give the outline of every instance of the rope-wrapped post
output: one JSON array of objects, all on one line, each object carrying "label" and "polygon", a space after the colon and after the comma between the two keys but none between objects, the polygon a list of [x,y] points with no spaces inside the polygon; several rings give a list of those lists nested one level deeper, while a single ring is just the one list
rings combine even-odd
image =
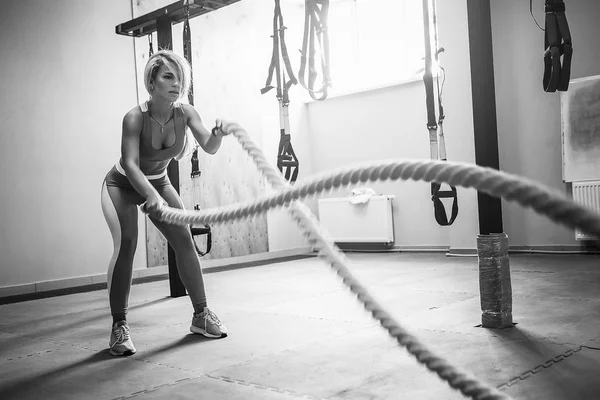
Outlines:
[{"label": "rope-wrapped post", "polygon": [[480,297],[482,313],[482,326],[485,328],[496,328],[501,329],[513,326],[512,313],[512,294],[509,259],[508,252],[508,236],[504,233],[494,233],[490,234],[477,236],[477,247],[479,267],[479,275]]}]

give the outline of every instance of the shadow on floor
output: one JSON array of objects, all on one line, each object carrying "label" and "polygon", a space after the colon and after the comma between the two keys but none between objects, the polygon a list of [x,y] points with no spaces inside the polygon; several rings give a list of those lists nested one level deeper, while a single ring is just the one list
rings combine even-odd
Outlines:
[{"label": "shadow on floor", "polygon": [[[114,357],[109,354],[108,349],[94,353],[84,359],[71,364],[64,365],[60,367],[53,367],[50,371],[34,375],[29,375],[24,378],[18,378],[6,383],[0,384],[0,392],[5,399],[17,399],[44,398],[43,393],[53,387],[61,385],[67,386],[68,381],[73,380],[73,373],[88,366],[94,365],[103,362],[112,362],[106,369],[109,370],[113,367]],[[93,376],[81,376],[81,373],[77,373],[77,380],[93,379]],[[96,369],[90,369],[90,375],[96,375],[98,370]],[[80,384],[70,386],[80,388],[84,386]],[[117,368],[114,375],[118,375]]]},{"label": "shadow on floor", "polygon": [[[79,326],[84,326],[89,322],[96,321],[100,318],[107,318],[107,331],[110,332],[110,311],[108,307],[102,308],[95,308],[90,310],[85,313],[79,312],[70,313],[59,315],[52,315],[45,318],[38,318],[34,321],[28,320],[25,324],[36,325],[35,333],[30,336],[38,338],[48,337],[58,332],[64,331],[75,324]],[[134,305],[129,307],[129,310],[138,310],[171,300],[171,297],[165,297]],[[51,324],[46,322],[54,321],[58,318],[65,318],[64,323],[57,325],[50,326]],[[10,326],[10,330],[17,332],[22,330],[22,325],[17,323]],[[47,327],[41,329],[39,327]],[[77,314],[82,316],[80,318]]]},{"label": "shadow on floor", "polygon": [[210,341],[225,339],[226,338],[216,338],[218,339],[207,338],[201,335],[197,334],[190,333],[171,343],[155,349],[147,350],[143,351],[143,358],[146,359],[159,356],[162,354],[168,353],[177,348],[182,348],[193,345]]},{"label": "shadow on floor", "polygon": [[[156,349],[148,351],[144,351],[143,358],[139,358],[134,355],[127,357],[116,357],[109,354],[108,349],[96,352],[79,361],[55,368],[54,364],[49,371],[37,374],[29,374],[25,371],[26,377],[15,379],[7,383],[0,384],[0,391],[3,399],[18,399],[43,398],[46,391],[57,393],[57,388],[61,387],[72,396],[78,394],[78,391],[83,391],[86,386],[80,383],[89,382],[88,390],[93,393],[95,385],[105,384],[114,378],[116,382],[122,381],[124,372],[136,368],[137,363],[146,363],[149,358],[159,356],[164,353],[168,353],[175,349],[189,346],[217,339],[211,339],[191,333],[171,343]],[[89,397],[90,392],[81,392],[81,398]],[[122,365],[125,361],[128,365]]]},{"label": "shadow on floor", "polygon": [[[565,345],[565,352],[568,348],[566,347],[575,348],[580,346],[570,343],[564,343],[554,342],[548,338],[531,331],[523,328],[519,328],[515,325],[513,328],[497,330],[493,330],[496,335],[497,336],[505,340],[519,350],[527,350],[534,354],[551,358],[557,355],[555,347],[548,346],[549,343],[560,344]],[[516,351],[512,353],[517,357],[521,354],[526,354],[526,351]]]}]

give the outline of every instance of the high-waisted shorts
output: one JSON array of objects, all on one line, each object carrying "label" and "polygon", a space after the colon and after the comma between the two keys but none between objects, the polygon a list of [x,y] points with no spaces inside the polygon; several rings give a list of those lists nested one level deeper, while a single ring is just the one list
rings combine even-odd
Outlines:
[{"label": "high-waisted shorts", "polygon": [[[137,191],[131,184],[119,162],[106,174],[105,180],[107,187],[117,187],[123,189],[121,192],[128,202],[138,205],[145,202],[145,198],[140,194]],[[166,168],[163,173],[156,175],[148,175],[146,176],[150,183],[161,195],[165,189],[173,187],[168,177]]]}]

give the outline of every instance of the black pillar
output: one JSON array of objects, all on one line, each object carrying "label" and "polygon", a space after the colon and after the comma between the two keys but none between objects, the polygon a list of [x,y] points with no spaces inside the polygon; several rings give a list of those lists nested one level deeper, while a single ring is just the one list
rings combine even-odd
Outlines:
[{"label": "black pillar", "polygon": [[[475,160],[477,165],[499,169],[498,135],[497,130],[492,40],[490,6],[490,0],[467,0],[468,26],[470,54],[472,96],[474,128]],[[479,224],[480,234],[503,233],[501,200],[483,193],[478,193]]]},{"label": "black pillar", "polygon": [[[171,297],[181,297],[187,295],[186,290],[182,282],[177,269],[175,254],[171,246],[168,244],[168,262],[170,291]],[[172,38],[172,23],[170,19],[166,18],[159,18],[156,23],[158,44],[159,49],[173,49]],[[168,176],[177,193],[180,193],[179,174],[179,166],[177,160],[172,160],[168,166]]]}]

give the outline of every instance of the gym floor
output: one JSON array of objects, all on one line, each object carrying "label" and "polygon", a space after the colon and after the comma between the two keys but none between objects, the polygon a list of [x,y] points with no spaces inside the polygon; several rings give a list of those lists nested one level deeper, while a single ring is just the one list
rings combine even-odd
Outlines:
[{"label": "gym floor", "polygon": [[[168,280],[133,285],[128,318],[138,353],[127,358],[109,356],[107,348],[111,325],[106,290],[0,305],[0,398],[5,399],[289,399],[464,399],[463,395],[422,366],[373,319],[323,260],[313,257],[267,265],[205,274],[209,304],[229,329],[228,338],[213,340],[189,333],[192,310],[188,297],[170,298]],[[477,257],[447,257],[441,253],[349,253],[351,271],[390,314],[438,355],[517,400],[600,399],[600,255],[510,255],[514,328],[499,330],[481,328]]]}]

